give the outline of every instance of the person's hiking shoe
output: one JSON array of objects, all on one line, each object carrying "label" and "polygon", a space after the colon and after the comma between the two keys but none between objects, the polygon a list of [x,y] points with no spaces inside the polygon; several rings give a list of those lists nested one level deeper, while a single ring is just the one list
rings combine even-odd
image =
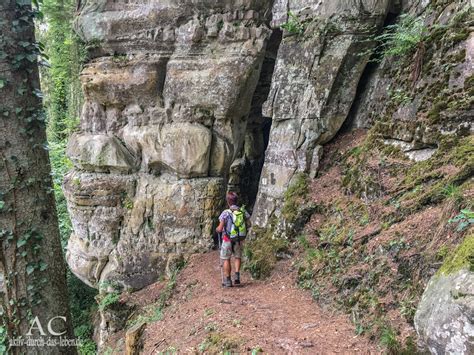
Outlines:
[{"label": "person's hiking shoe", "polygon": [[232,287],[232,281],[230,277],[229,277],[225,279],[223,286],[226,287]]},{"label": "person's hiking shoe", "polygon": [[235,273],[234,284],[236,285],[240,285],[240,273],[238,272]]}]

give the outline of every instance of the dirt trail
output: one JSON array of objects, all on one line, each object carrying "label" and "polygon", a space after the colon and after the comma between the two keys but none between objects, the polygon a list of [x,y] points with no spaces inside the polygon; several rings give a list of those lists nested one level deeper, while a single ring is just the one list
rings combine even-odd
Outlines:
[{"label": "dirt trail", "polygon": [[275,354],[290,353],[296,354],[369,353],[378,353],[377,348],[362,336],[355,337],[354,328],[347,316],[324,310],[313,301],[309,293],[298,288],[295,284],[295,272],[291,266],[291,261],[280,262],[270,278],[264,281],[253,281],[247,273],[242,274],[243,286],[226,289],[221,287],[217,251],[201,255],[195,255],[178,277],[176,289],[169,306],[165,308],[163,319],[148,325],[143,335],[144,343],[143,354],[155,354],[169,350],[181,353],[193,353],[197,352],[216,353],[227,349],[234,353],[245,353],[259,348],[265,353]]}]

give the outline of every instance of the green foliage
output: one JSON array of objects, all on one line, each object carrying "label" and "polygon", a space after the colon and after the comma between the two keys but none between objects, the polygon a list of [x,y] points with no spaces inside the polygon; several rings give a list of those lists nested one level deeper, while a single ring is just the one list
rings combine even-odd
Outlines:
[{"label": "green foliage", "polygon": [[412,100],[412,96],[406,91],[402,89],[396,89],[392,91],[389,91],[389,96],[393,104],[398,106],[401,105],[405,105],[411,102]]},{"label": "green foliage", "polygon": [[281,28],[289,32],[287,33],[293,34],[300,35],[304,33],[306,28],[305,24],[293,13],[290,10],[288,13],[288,18],[287,22],[281,25]]},{"label": "green foliage", "polygon": [[295,176],[290,185],[286,191],[284,197],[284,204],[282,210],[282,215],[285,219],[287,221],[291,223],[295,222],[298,215],[298,208],[301,204],[299,200],[305,197],[309,190],[308,183],[309,183],[307,174],[300,173]]},{"label": "green foliage", "polygon": [[8,345],[7,332],[5,326],[1,325],[3,326],[0,326],[0,354],[6,354],[7,352],[7,343]]},{"label": "green foliage", "polygon": [[396,354],[399,352],[400,348],[400,344],[397,339],[397,335],[393,328],[389,326],[385,326],[381,331],[380,340],[380,344],[386,347],[389,353],[392,354]]},{"label": "green foliage", "polygon": [[99,309],[102,311],[115,304],[119,301],[120,297],[120,293],[117,291],[113,291],[115,292],[108,293],[104,296],[103,297],[99,297],[99,303],[98,301]]},{"label": "green foliage", "polygon": [[[44,102],[46,109],[49,153],[52,170],[54,190],[62,245],[64,250],[72,231],[72,227],[67,208],[66,201],[61,187],[64,175],[73,166],[65,154],[68,136],[76,129],[80,108],[82,104],[82,93],[79,78],[79,74],[86,55],[83,45],[73,30],[72,23],[75,13],[77,3],[73,0],[43,0],[40,5],[45,25],[40,25],[37,31],[40,41],[45,45],[41,48],[44,54],[44,65],[41,69],[41,84],[45,93]],[[78,350],[82,354],[95,354],[95,343],[91,340],[93,331],[92,322],[92,314],[96,309],[95,297],[98,291],[89,287],[68,271],[67,277],[70,306],[76,336],[81,339],[82,343]]]},{"label": "green foliage", "polygon": [[462,209],[459,214],[453,218],[449,219],[448,223],[457,223],[457,228],[455,229],[459,232],[460,232],[464,230],[474,223],[474,212],[468,209]]},{"label": "green foliage", "polygon": [[50,140],[61,141],[66,139],[78,124],[78,117],[82,101],[82,93],[79,78],[79,74],[86,55],[84,46],[74,32],[72,26],[72,21],[74,17],[76,4],[74,0],[44,0],[41,8],[48,26],[40,27],[39,36],[45,47],[45,52],[49,61],[49,67],[42,70],[42,85],[45,91],[45,103],[48,119],[48,135]]},{"label": "green foliage", "polygon": [[453,200],[458,201],[462,200],[462,193],[461,189],[458,185],[452,184],[447,184],[443,189],[443,193],[447,199],[448,198],[453,199]]},{"label": "green foliage", "polygon": [[276,220],[272,220],[266,229],[255,227],[253,229],[255,236],[254,238],[245,244],[244,253],[247,260],[244,264],[244,269],[250,272],[253,278],[259,279],[268,277],[273,269],[277,261],[277,253],[288,250],[288,242],[274,234],[275,224]]},{"label": "green foliage", "polygon": [[62,184],[64,175],[72,168],[72,164],[65,154],[66,146],[66,141],[49,141],[49,153],[53,179],[53,185],[56,201],[60,231],[61,241],[63,248],[65,249],[67,242],[72,231],[72,226],[67,209],[66,200],[61,186]]},{"label": "green foliage", "polygon": [[379,44],[378,49],[382,52],[385,57],[404,57],[414,52],[417,47],[423,40],[425,38],[427,29],[423,22],[423,20],[406,14],[400,16],[399,20],[396,24],[387,26],[382,34],[375,37],[375,39]]}]

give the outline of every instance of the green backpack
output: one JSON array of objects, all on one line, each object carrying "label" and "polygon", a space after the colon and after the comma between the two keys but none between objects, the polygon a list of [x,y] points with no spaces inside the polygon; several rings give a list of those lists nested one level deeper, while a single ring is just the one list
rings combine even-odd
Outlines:
[{"label": "green backpack", "polygon": [[243,206],[237,210],[228,210],[232,216],[232,227],[230,231],[230,235],[229,236],[232,241],[240,240],[244,240],[246,236],[247,232],[246,223],[245,224],[246,215],[245,206]]}]

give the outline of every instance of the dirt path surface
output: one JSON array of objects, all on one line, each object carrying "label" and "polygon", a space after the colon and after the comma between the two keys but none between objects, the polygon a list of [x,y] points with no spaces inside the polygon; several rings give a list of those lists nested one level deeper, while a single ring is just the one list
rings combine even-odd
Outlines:
[{"label": "dirt path surface", "polygon": [[143,354],[155,354],[168,351],[183,353],[219,353],[227,350],[231,353],[249,353],[257,349],[270,354],[289,354],[378,353],[377,348],[362,336],[355,337],[353,326],[347,316],[333,313],[322,309],[311,298],[309,293],[298,288],[295,284],[295,273],[289,261],[279,263],[272,277],[264,281],[253,281],[247,273],[242,274],[243,286],[228,288],[221,287],[217,251],[201,255],[195,255],[178,277],[176,289],[168,307],[164,311],[163,319],[148,325],[142,337],[144,343]]}]

